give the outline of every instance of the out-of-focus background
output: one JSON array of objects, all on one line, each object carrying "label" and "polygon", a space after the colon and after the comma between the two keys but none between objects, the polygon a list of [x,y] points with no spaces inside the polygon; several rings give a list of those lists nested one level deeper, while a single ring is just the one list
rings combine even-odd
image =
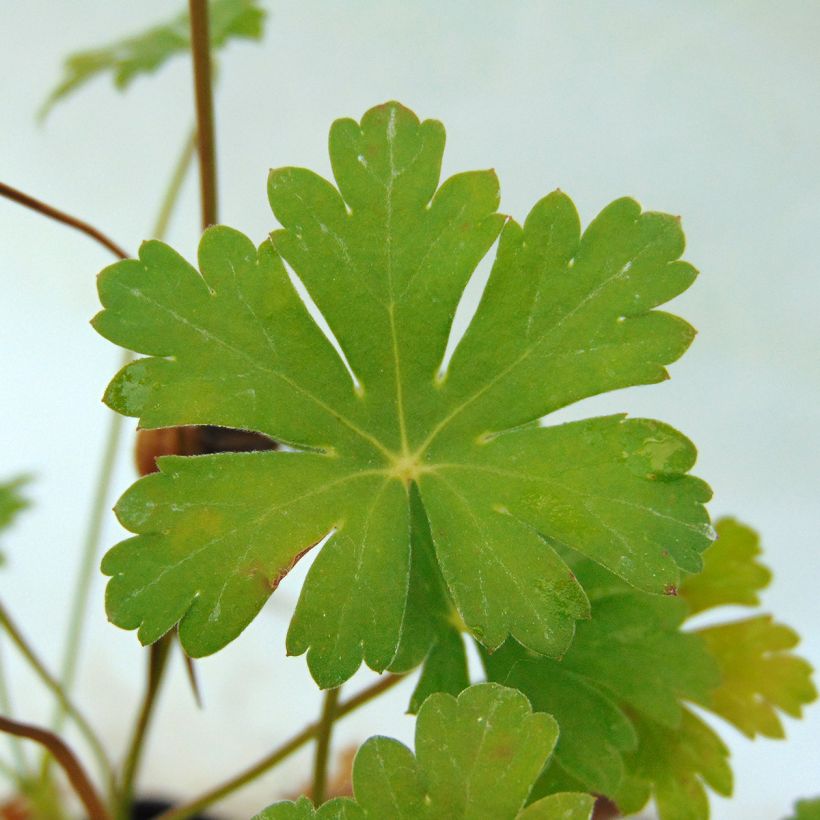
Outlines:
[{"label": "out-of-focus background", "polygon": [[[445,173],[493,166],[501,177],[503,210],[521,219],[539,197],[559,186],[575,199],[585,224],[611,199],[630,193],[647,207],[682,214],[690,259],[702,272],[697,284],[672,307],[701,331],[668,383],[593,399],[560,414],[562,419],[617,410],[664,419],[692,437],[701,451],[696,471],[714,487],[713,514],[734,513],[760,530],[775,582],[765,594],[766,607],[803,634],[802,654],[820,666],[818,464],[820,409],[820,264],[815,250],[820,227],[820,8],[814,1],[557,2],[359,0],[355,3],[269,0],[268,33],[262,45],[235,44],[222,54],[216,100],[222,220],[261,241],[274,224],[265,196],[266,171],[274,165],[305,165],[329,176],[325,137],[331,122],[393,97],[448,127]],[[10,566],[0,574],[2,594],[50,665],[56,666],[108,413],[98,400],[121,355],[87,325],[97,308],[94,277],[112,259],[93,241],[0,199],[0,477],[31,470],[34,507],[4,540]],[[193,119],[191,66],[184,56],[121,96],[103,79],[56,109],[44,127],[35,125],[35,112],[58,77],[62,55],[162,22],[183,3],[97,0],[2,2],[0,179],[84,217],[133,251],[149,231],[170,169]],[[284,633],[306,566],[299,566],[244,635],[217,656],[198,663],[206,709],[195,709],[177,656],[152,737],[143,781],[152,792],[189,795],[251,762],[317,715],[318,695],[301,658],[284,658]],[[717,820],[772,820],[786,815],[793,798],[820,793],[820,707],[810,708],[804,722],[788,721],[788,742],[747,741],[724,725],[736,775],[734,801],[712,800]],[[102,579],[97,577],[77,696],[115,749],[122,749],[141,688],[144,656],[134,636],[105,623]],[[381,732],[410,741],[414,722],[403,714],[409,685],[339,724],[336,749]],[[234,797],[224,808],[243,818],[282,795],[298,792],[308,773],[309,750]],[[168,240],[191,258],[199,232],[196,176],[191,174]],[[49,699],[7,652],[19,715],[41,721],[49,713]],[[135,478],[129,454],[124,451],[117,466],[116,496]],[[112,545],[123,533],[109,515],[103,543]],[[350,692],[372,676],[364,671],[346,687]]]}]

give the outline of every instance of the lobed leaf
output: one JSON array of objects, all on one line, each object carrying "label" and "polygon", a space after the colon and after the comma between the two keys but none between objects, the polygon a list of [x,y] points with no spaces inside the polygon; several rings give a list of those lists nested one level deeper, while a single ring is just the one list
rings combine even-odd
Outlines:
[{"label": "lobed leaf", "polygon": [[[106,403],[150,428],[192,424],[218,425],[261,432],[298,451],[159,460],[160,474],[137,483],[118,506],[120,518],[137,537],[116,547],[106,559],[108,616],[149,643],[179,622],[182,643],[193,656],[215,651],[238,635],[297,558],[328,534],[303,587],[287,640],[289,653],[306,654],[313,677],[324,687],[339,685],[364,661],[374,669],[407,668],[429,659],[418,699],[439,684],[455,692],[465,683],[458,630],[466,630],[492,651],[511,637],[537,653],[560,657],[570,644],[577,620],[589,617],[589,601],[559,551],[576,550],[644,591],[671,593],[710,541],[706,485],[687,474],[696,456],[690,441],[660,422],[614,416],[543,428],[531,425],[543,414],[598,392],[660,380],[692,338],[688,325],[653,308],[689,286],[695,271],[678,259],[684,244],[678,221],[621,200],[605,209],[582,235],[571,200],[557,192],[538,203],[522,228],[498,214],[498,184],[492,171],[460,173],[438,185],[444,141],[443,127],[391,102],[367,112],[360,123],[340,119],[330,130],[330,155],[337,187],[305,169],[285,168],[270,172],[270,205],[282,226],[259,248],[231,228],[213,227],[202,236],[198,271],[161,242],[144,243],[138,259],[118,263],[100,274],[101,312],[93,322],[100,333],[118,344],[149,355],[120,371],[106,391]],[[497,258],[482,302],[446,373],[439,373],[457,304],[473,271],[501,232]],[[284,264],[303,282],[345,354],[341,358],[297,295]]]},{"label": "lobed leaf", "polygon": [[753,738],[758,734],[773,738],[784,738],[785,733],[777,710],[796,718],[801,717],[803,706],[817,699],[817,691],[811,679],[812,667],[808,662],[790,652],[800,641],[795,631],[786,626],[776,623],[769,614],[702,629],[697,631],[720,668],[721,682],[707,697],[700,700],[702,704],[731,723],[748,737]]},{"label": "lobed leaf", "polygon": [[[63,78],[51,92],[39,112],[39,117],[44,119],[55,105],[84,86],[99,75],[110,74],[116,87],[123,91],[140,75],[153,73],[174,56],[188,51],[190,47],[189,16],[185,11],[167,23],[155,26],[139,34],[129,36],[107,46],[78,52],[68,56],[64,63]],[[258,0],[209,0],[209,19],[211,48],[215,52],[232,39],[261,39],[265,13]]]},{"label": "lobed leaf", "polygon": [[299,820],[311,818],[394,818],[398,820],[514,820],[589,820],[594,800],[586,794],[557,794],[523,807],[533,783],[553,748],[559,731],[551,716],[533,711],[525,697],[517,691],[494,684],[479,684],[463,691],[458,699],[443,693],[431,695],[419,710],[416,731],[416,755],[397,741],[382,737],[371,738],[361,747],[354,761],[353,780],[355,803],[346,799],[331,801],[315,812],[305,797],[294,803],[278,803],[262,812],[255,820]]},{"label": "lobed leaf", "polygon": [[771,580],[771,572],[756,559],[761,553],[759,537],[755,531],[732,518],[724,518],[716,526],[717,539],[703,554],[703,569],[697,574],[689,576],[683,581],[680,591],[692,614],[720,606],[732,604],[750,606],[761,604],[758,592],[766,587]]}]

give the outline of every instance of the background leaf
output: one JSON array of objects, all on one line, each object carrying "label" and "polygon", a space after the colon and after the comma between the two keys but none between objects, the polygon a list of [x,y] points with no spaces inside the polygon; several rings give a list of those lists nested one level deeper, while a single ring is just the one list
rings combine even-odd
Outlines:
[{"label": "background leaf", "polygon": [[[22,495],[21,490],[30,480],[26,475],[0,483],[0,532],[10,526],[18,513],[29,505],[29,501]],[[4,556],[0,551],[0,566],[5,561]]]},{"label": "background leaf", "polygon": [[[156,26],[142,33],[130,36],[104,47],[86,50],[70,55],[65,60],[63,78],[48,96],[39,113],[39,118],[45,118],[55,105],[81,88],[99,75],[110,74],[116,87],[124,91],[139,75],[153,73],[174,56],[188,51],[190,46],[189,17],[186,11],[167,23]],[[233,39],[261,39],[265,14],[258,0],[210,0],[209,7],[211,48],[216,51]]]}]

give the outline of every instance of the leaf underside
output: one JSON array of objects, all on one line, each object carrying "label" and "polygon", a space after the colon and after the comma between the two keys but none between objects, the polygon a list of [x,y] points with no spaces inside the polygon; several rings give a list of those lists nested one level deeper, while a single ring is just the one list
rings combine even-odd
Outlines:
[{"label": "leaf underside", "polygon": [[553,749],[559,731],[550,715],[532,711],[527,699],[517,691],[494,684],[479,684],[464,691],[457,699],[445,693],[434,694],[427,699],[418,713],[415,754],[399,742],[382,736],[369,739],[356,754],[353,770],[354,799],[336,798],[316,810],[307,798],[273,805],[258,815],[254,820],[384,820],[515,820],[589,820],[594,800],[586,794],[565,793],[553,795],[523,808],[533,783]]},{"label": "leaf underside", "polygon": [[[306,653],[310,670],[321,687],[337,686],[364,662],[379,672],[395,664],[411,666],[462,628],[493,650],[510,637],[536,653],[559,657],[567,650],[577,621],[590,615],[587,595],[558,552],[568,549],[588,557],[644,592],[673,594],[683,575],[700,569],[700,553],[710,542],[706,484],[687,474],[695,459],[694,446],[679,433],[658,421],[611,416],[544,428],[531,422],[583,398],[618,388],[661,381],[694,336],[687,323],[655,308],[690,286],[696,271],[680,259],[684,244],[678,218],[642,210],[632,199],[616,200],[583,231],[570,198],[556,191],[537,203],[522,226],[498,214],[498,185],[493,171],[460,173],[439,185],[445,131],[393,102],[367,111],[361,122],[340,119],[330,130],[330,155],[337,187],[305,168],[274,169],[269,180],[270,203],[281,226],[259,249],[239,232],[220,226],[206,231],[199,248],[199,272],[163,243],[146,242],[137,258],[108,267],[98,278],[103,311],[93,320],[98,332],[121,346],[149,355],[122,369],[107,388],[106,403],[149,428],[198,423],[263,432],[295,451],[161,458],[158,473],[136,483],[119,502],[116,513],[135,537],[113,548],[104,559],[109,617],[150,644],[179,622],[181,642],[193,657],[213,653],[240,634],[297,559],[328,535],[309,572],[287,638],[290,654]],[[495,262],[478,310],[443,374],[440,370],[456,308],[471,274],[497,239]],[[297,295],[285,265],[302,281],[345,354],[344,362]],[[432,595],[440,616],[431,630],[417,608]],[[427,528],[429,547],[413,544]],[[452,666],[441,673],[451,681],[460,673]]]}]

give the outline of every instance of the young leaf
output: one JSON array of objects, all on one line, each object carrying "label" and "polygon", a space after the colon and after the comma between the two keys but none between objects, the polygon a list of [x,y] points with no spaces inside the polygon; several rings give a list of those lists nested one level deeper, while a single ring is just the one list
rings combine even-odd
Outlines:
[{"label": "young leaf", "polygon": [[758,592],[766,587],[771,580],[771,572],[762,564],[756,560],[760,553],[759,537],[755,531],[732,518],[721,519],[716,526],[717,540],[704,552],[702,572],[685,578],[681,586],[680,592],[687,602],[692,614],[719,606],[732,604],[754,606],[760,603]]},{"label": "young leaf", "polygon": [[808,662],[790,652],[799,642],[797,634],[788,627],[774,622],[771,616],[763,615],[752,618],[702,629],[697,632],[720,667],[721,683],[700,703],[728,721],[751,739],[757,734],[773,738],[784,738],[785,733],[777,712],[781,711],[796,718],[802,717],[802,707],[816,699],[817,691],[811,680],[812,668]]},{"label": "young leaf", "polygon": [[[299,451],[160,459],[160,473],[135,484],[119,504],[118,514],[137,538],[119,545],[106,557],[108,616],[149,643],[179,622],[182,645],[194,656],[217,651],[241,631],[300,554],[331,532],[308,575],[288,635],[288,652],[306,655],[313,676],[323,687],[338,686],[364,661],[378,671],[394,662],[405,625],[412,553],[409,506],[413,484],[429,521],[437,568],[461,623],[490,650],[512,637],[535,652],[560,656],[589,607],[583,590],[554,548],[565,544],[649,593],[673,592],[682,571],[696,571],[712,533],[703,504],[711,494],[705,484],[687,474],[696,456],[690,441],[660,422],[612,416],[539,429],[529,423],[552,410],[606,390],[660,381],[692,339],[688,324],[652,308],[683,291],[694,279],[694,269],[679,260],[684,241],[677,218],[642,211],[631,199],[608,206],[581,236],[575,208],[565,194],[553,193],[536,205],[523,227],[507,221],[485,295],[446,375],[438,375],[457,303],[472,271],[503,228],[493,172],[460,173],[438,187],[444,128],[390,102],[331,128],[330,154],[338,189],[306,169],[286,168],[271,172],[268,193],[282,228],[257,251],[246,237],[223,226],[207,230],[198,249],[201,274],[161,242],[143,244],[139,259],[120,262],[100,274],[99,289],[104,309],[94,320],[99,333],[124,347],[150,354],[119,372],[105,394],[109,405],[150,428],[188,424],[219,425],[261,432]],[[307,288],[347,357],[344,363],[297,296],[280,258],[289,264]]]},{"label": "young leaf", "polygon": [[515,690],[492,684],[481,684],[465,690],[457,699],[444,693],[430,696],[419,710],[416,731],[416,755],[397,741],[382,737],[370,738],[359,751],[354,762],[353,780],[356,810],[348,800],[336,800],[321,807],[315,814],[305,797],[296,802],[275,804],[257,816],[256,820],[299,820],[313,818],[361,818],[369,820],[453,820],[486,818],[496,820],[589,820],[594,800],[586,794],[559,794],[523,807],[534,781],[554,747],[559,730],[550,715],[533,712],[525,697]]},{"label": "young leaf", "polygon": [[[187,52],[190,46],[189,17],[186,11],[167,23],[156,26],[142,33],[124,38],[108,46],[75,53],[65,59],[63,79],[52,91],[39,112],[40,119],[46,117],[55,104],[76,91],[101,74],[111,74],[115,86],[120,90],[125,90],[138,75],[152,73],[174,56]],[[232,39],[261,39],[265,12],[257,0],[210,0],[209,7],[211,48],[216,51]]]},{"label": "young leaf", "polygon": [[[0,484],[0,530],[7,528],[11,524],[18,513],[30,504],[22,495],[19,490],[30,480],[25,475]],[[0,566],[4,563],[4,556],[0,551]]]}]

